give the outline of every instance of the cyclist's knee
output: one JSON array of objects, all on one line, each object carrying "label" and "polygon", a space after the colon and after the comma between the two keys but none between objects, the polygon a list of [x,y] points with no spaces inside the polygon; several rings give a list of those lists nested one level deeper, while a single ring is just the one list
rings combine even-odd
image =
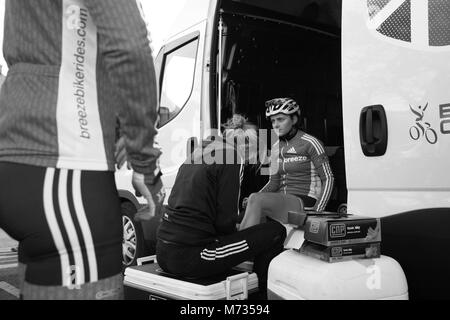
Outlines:
[{"label": "cyclist's knee", "polygon": [[264,198],[263,195],[263,193],[253,193],[249,196],[248,201],[248,206],[262,205],[262,202]]}]

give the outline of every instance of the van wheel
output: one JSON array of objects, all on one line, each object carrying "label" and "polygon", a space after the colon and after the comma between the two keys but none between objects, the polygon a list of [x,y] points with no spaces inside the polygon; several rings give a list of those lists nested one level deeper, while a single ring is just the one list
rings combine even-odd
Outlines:
[{"label": "van wheel", "polygon": [[134,216],[137,211],[133,204],[130,202],[122,202],[121,207],[122,218],[123,224],[123,241],[122,245],[123,265],[125,267],[136,265],[137,259],[146,255],[146,249],[143,234],[142,228],[141,224],[134,220]]}]

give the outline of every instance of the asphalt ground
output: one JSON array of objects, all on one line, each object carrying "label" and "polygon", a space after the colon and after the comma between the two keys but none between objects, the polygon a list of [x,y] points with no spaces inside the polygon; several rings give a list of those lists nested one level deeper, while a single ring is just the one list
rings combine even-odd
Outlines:
[{"label": "asphalt ground", "polygon": [[12,250],[17,247],[17,242],[12,239],[0,228],[0,300],[17,300],[19,296],[19,288],[17,273],[17,252]]}]

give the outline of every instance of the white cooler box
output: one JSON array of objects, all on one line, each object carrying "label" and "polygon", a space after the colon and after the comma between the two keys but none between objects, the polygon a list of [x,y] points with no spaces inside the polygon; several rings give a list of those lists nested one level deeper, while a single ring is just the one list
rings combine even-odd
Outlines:
[{"label": "white cooler box", "polygon": [[293,250],[287,250],[273,259],[269,267],[268,276],[268,299],[299,300],[382,300],[408,300],[408,288],[406,278],[400,265],[393,259],[383,255],[379,258],[373,259],[362,259],[331,263],[325,262],[305,255]]},{"label": "white cooler box", "polygon": [[248,295],[258,291],[258,279],[256,274],[235,269],[222,276],[195,280],[189,280],[172,275],[163,271],[156,262],[142,265],[142,261],[155,261],[154,257],[149,258],[139,259],[140,265],[126,268],[124,280],[125,292],[125,299],[130,300],[137,300],[141,299],[152,300],[226,300],[248,299]]}]

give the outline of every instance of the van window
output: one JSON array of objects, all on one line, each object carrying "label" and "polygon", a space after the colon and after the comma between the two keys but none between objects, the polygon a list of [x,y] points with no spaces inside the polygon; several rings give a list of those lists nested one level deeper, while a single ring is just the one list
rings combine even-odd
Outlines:
[{"label": "van window", "polygon": [[158,128],[160,128],[169,122],[177,116],[183,108],[192,92],[198,43],[198,38],[195,39],[165,54],[163,65],[162,67],[163,73],[159,114],[160,118]]}]

